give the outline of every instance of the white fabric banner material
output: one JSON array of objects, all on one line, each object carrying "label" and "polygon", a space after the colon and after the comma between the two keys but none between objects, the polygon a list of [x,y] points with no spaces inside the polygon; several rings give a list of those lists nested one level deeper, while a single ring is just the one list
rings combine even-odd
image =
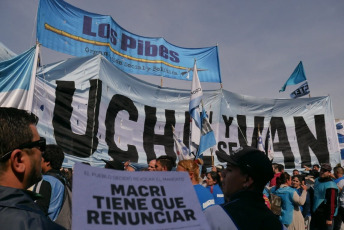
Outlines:
[{"label": "white fabric banner material", "polygon": [[[89,162],[95,166],[105,164],[100,159],[114,158],[119,160],[146,163],[151,159],[167,154],[176,158],[172,127],[174,125],[176,135],[182,139],[185,145],[189,147],[190,117],[189,112],[190,91],[168,88],[162,88],[142,81],[119,70],[99,54],[98,56],[75,58],[46,66],[39,71],[35,87],[33,110],[40,118],[38,126],[41,135],[47,137],[47,142],[60,144],[67,156],[63,166],[70,167],[76,162]],[[215,149],[228,153],[244,145],[257,147],[258,127],[262,132],[262,140],[266,140],[268,127],[270,126],[274,153],[274,162],[281,163],[288,169],[299,168],[303,165],[328,162],[333,166],[340,162],[340,157],[336,130],[330,97],[321,97],[290,99],[267,99],[241,95],[221,89],[219,90],[203,91],[203,99],[217,142]],[[211,162],[210,150],[203,153],[206,164]],[[220,162],[215,158],[215,165]]]}]

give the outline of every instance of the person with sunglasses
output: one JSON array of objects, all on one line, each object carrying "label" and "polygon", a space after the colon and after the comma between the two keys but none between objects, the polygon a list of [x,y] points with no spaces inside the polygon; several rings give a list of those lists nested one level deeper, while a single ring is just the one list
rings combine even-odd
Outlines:
[{"label": "person with sunglasses", "polygon": [[44,152],[46,144],[45,139],[41,137],[38,133],[36,126],[38,119],[35,115],[27,111],[14,108],[0,108],[0,224],[1,228],[8,229],[65,229],[51,221],[37,205],[34,201],[36,197],[35,194],[26,189],[42,179],[41,169],[42,153]]}]

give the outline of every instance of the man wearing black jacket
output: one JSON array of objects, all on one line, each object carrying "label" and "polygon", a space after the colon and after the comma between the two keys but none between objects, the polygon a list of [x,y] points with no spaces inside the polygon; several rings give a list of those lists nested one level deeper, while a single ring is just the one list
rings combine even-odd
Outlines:
[{"label": "man wearing black jacket", "polygon": [[227,162],[227,167],[223,176],[223,183],[222,181],[223,192],[229,202],[222,205],[215,205],[210,207],[205,210],[205,215],[211,228],[219,230],[223,229],[230,230],[234,229],[245,230],[282,230],[284,227],[279,220],[266,205],[263,196],[263,191],[264,187],[271,179],[274,175],[271,162],[265,154],[257,149],[249,147],[240,147],[234,154],[228,155],[226,153],[218,151],[216,153],[219,160]]},{"label": "man wearing black jacket", "polygon": [[42,154],[46,145],[45,139],[39,136],[36,126],[38,119],[35,115],[26,111],[14,108],[0,108],[0,228],[9,230],[14,229],[29,229],[44,230],[42,229],[56,230],[65,229],[48,219],[38,206],[34,202],[35,194],[26,190],[31,186],[42,178],[41,169]]}]

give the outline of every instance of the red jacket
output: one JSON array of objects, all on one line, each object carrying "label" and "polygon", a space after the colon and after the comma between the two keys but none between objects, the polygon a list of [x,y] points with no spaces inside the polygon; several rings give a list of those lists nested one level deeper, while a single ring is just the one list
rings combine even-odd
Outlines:
[{"label": "red jacket", "polygon": [[279,176],[280,178],[280,175],[283,173],[281,172],[274,174],[274,177],[271,179],[269,187],[270,186],[271,187],[276,186],[276,180]]}]

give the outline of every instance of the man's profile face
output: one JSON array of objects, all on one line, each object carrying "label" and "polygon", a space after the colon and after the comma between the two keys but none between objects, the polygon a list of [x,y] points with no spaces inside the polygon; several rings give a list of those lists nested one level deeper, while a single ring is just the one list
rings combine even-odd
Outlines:
[{"label": "man's profile face", "polygon": [[148,165],[148,171],[156,171],[155,164],[156,166],[156,160],[151,160]]},{"label": "man's profile face", "polygon": [[240,168],[236,166],[232,165],[228,165],[226,169],[223,174],[223,180],[222,182],[223,192],[226,197],[230,197],[234,194],[238,192],[243,189],[244,183],[246,182],[247,176],[242,174]]},{"label": "man's profile face", "polygon": [[216,184],[216,181],[212,180],[214,179],[212,178],[210,173],[208,173],[206,177],[206,180],[207,186],[211,186]]},{"label": "man's profile face", "polygon": [[[28,170],[25,172],[27,180],[29,187],[38,182],[42,179],[42,170],[41,166],[42,162],[42,152],[37,148],[35,147],[30,150],[32,152],[27,154],[30,160],[28,164],[26,166]],[[33,137],[32,142],[37,141],[40,139],[37,129],[35,125],[30,125],[31,131],[32,129]]]}]

